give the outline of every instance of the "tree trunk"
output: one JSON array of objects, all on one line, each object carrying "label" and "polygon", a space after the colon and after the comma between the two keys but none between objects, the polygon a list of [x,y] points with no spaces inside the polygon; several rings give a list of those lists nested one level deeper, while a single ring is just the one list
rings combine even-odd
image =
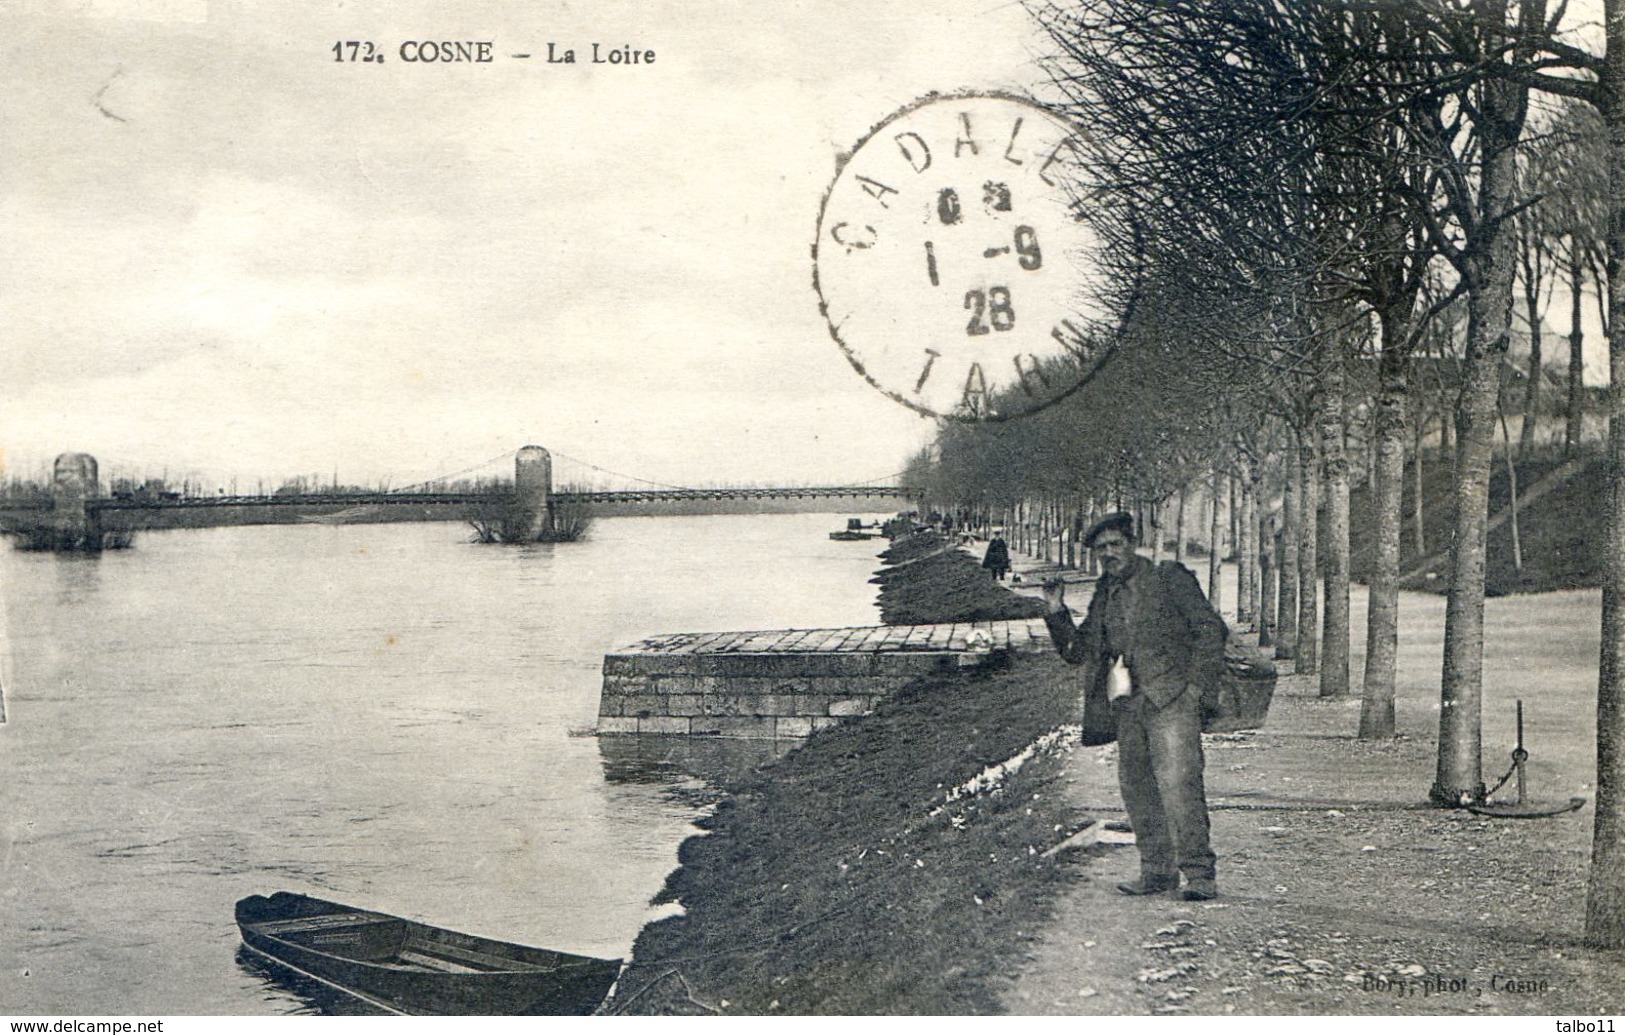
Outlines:
[{"label": "tree trunk", "polygon": [[1277,551],[1273,529],[1260,527],[1259,575],[1260,595],[1258,608],[1259,624],[1258,646],[1262,648],[1274,646],[1274,619],[1276,603],[1276,578],[1274,561]]},{"label": "tree trunk", "polygon": [[1221,541],[1222,529],[1219,503],[1222,474],[1216,469],[1211,477],[1211,489],[1212,505],[1210,523],[1210,545],[1208,571],[1208,594],[1210,602],[1216,610],[1222,610],[1222,588],[1220,583],[1222,550]]},{"label": "tree trunk", "polygon": [[1174,553],[1175,562],[1183,563],[1185,559],[1186,542],[1187,516],[1186,508],[1188,491],[1186,485],[1181,485],[1178,491],[1176,511],[1176,539]]},{"label": "tree trunk", "polygon": [[1049,562],[1053,560],[1052,550],[1053,512],[1053,504],[1046,498],[1041,500],[1038,507],[1039,535],[1037,555],[1043,562]]},{"label": "tree trunk", "polygon": [[1262,535],[1263,503],[1261,499],[1262,479],[1259,461],[1253,460],[1248,465],[1246,487],[1248,554],[1248,607],[1254,623],[1261,631],[1265,623],[1262,611],[1263,553],[1266,548]]},{"label": "tree trunk", "polygon": [[[1503,216],[1511,210],[1516,180],[1516,147],[1522,131],[1528,89],[1510,80],[1492,79],[1483,85],[1481,109],[1474,119],[1483,151],[1477,212],[1480,225],[1466,261],[1468,323],[1463,384],[1457,408],[1455,490],[1456,503],[1443,655],[1437,777],[1429,795],[1436,803],[1452,806],[1483,798],[1481,713],[1482,709],[1483,629],[1489,485],[1502,366],[1510,344],[1515,239]],[[1507,3],[1497,0],[1483,13],[1489,24],[1504,24]]]},{"label": "tree trunk", "polygon": [[[1085,559],[1087,574],[1098,577],[1100,570],[1097,556],[1093,550],[1085,550]],[[1085,526],[1085,531],[1102,516],[1100,502],[1091,498],[1088,517]]]},{"label": "tree trunk", "polygon": [[1296,656],[1298,632],[1299,536],[1299,466],[1292,454],[1290,445],[1283,484],[1278,575],[1279,586],[1278,619],[1275,641],[1275,658],[1290,659]]},{"label": "tree trunk", "polygon": [[1524,279],[1524,297],[1529,333],[1528,379],[1526,383],[1522,409],[1523,415],[1516,457],[1520,459],[1527,456],[1534,441],[1539,389],[1543,366],[1543,354],[1542,316],[1539,296],[1543,281],[1541,244],[1535,233],[1522,243],[1527,254],[1523,257]]},{"label": "tree trunk", "polygon": [[1372,480],[1375,555],[1370,580],[1365,662],[1359,739],[1387,739],[1395,736],[1395,695],[1398,640],[1398,587],[1406,425],[1406,364],[1396,345],[1409,333],[1409,313],[1386,314],[1383,323],[1384,344],[1379,363],[1381,382],[1374,416],[1376,451]]},{"label": "tree trunk", "polygon": [[1508,479],[1508,521],[1513,553],[1514,571],[1521,576],[1523,566],[1518,507],[1519,492],[1516,466],[1510,434],[1505,415],[1501,413],[1500,418],[1505,446],[1504,458]]},{"label": "tree trunk", "polygon": [[1425,486],[1423,462],[1423,430],[1421,421],[1418,421],[1415,437],[1412,463],[1413,471],[1413,495],[1412,499],[1413,515],[1412,527],[1413,541],[1413,556],[1420,558],[1426,556],[1425,513]]},{"label": "tree trunk", "polygon": [[[1238,516],[1239,512],[1239,494],[1234,474],[1227,472],[1225,481],[1227,494],[1228,545],[1232,554],[1238,550],[1240,541]],[[1239,569],[1238,571],[1238,587],[1239,585]]]},{"label": "tree trunk", "polygon": [[1236,558],[1238,577],[1236,609],[1238,627],[1251,628],[1256,621],[1252,598],[1256,546],[1253,535],[1253,508],[1252,479],[1253,461],[1250,455],[1243,454],[1237,457],[1238,474],[1232,485],[1233,500],[1239,495],[1236,518]]},{"label": "tree trunk", "polygon": [[1350,501],[1349,468],[1345,445],[1343,380],[1340,361],[1335,358],[1325,379],[1325,400],[1321,411],[1322,463],[1326,490],[1324,598],[1324,626],[1321,651],[1319,696],[1324,697],[1342,697],[1350,694],[1350,576],[1349,513]]},{"label": "tree trunk", "polygon": [[1569,269],[1571,300],[1571,328],[1569,336],[1569,361],[1565,431],[1565,454],[1571,458],[1579,453],[1583,432],[1584,389],[1583,378],[1583,341],[1582,312],[1584,277],[1584,265],[1582,247],[1577,235],[1571,235]]},{"label": "tree trunk", "polygon": [[[1442,675],[1439,752],[1436,782],[1429,795],[1437,803],[1454,806],[1483,797],[1481,727],[1484,605],[1488,499],[1493,447],[1495,404],[1499,375],[1496,363],[1481,356],[1469,369],[1458,417],[1455,486],[1456,505],[1450,561],[1450,587],[1447,603]],[[1469,325],[1492,319],[1483,302],[1469,302]],[[1504,353],[1506,346],[1504,332],[1498,348]],[[1482,326],[1475,333],[1485,335]]]},{"label": "tree trunk", "polygon": [[1080,497],[1071,497],[1068,502],[1068,510],[1066,518],[1068,523],[1067,554],[1067,564],[1069,568],[1078,568],[1083,562],[1083,551],[1078,542],[1086,528],[1085,521],[1085,503]]},{"label": "tree trunk", "polygon": [[1608,198],[1607,273],[1609,363],[1611,379],[1608,401],[1606,536],[1597,712],[1597,797],[1594,819],[1593,849],[1586,905],[1585,938],[1589,945],[1612,949],[1625,948],[1625,703],[1621,677],[1625,675],[1625,0],[1605,0],[1606,60],[1600,77],[1602,118],[1607,129]]},{"label": "tree trunk", "polygon": [[1299,450],[1300,479],[1299,576],[1299,609],[1296,663],[1295,671],[1300,674],[1315,674],[1318,670],[1320,617],[1319,612],[1318,514],[1319,506],[1319,467],[1313,440],[1314,430],[1305,430]]},{"label": "tree trunk", "polygon": [[1164,538],[1161,532],[1161,524],[1160,520],[1163,505],[1161,501],[1150,504],[1148,526],[1147,530],[1152,544],[1152,562],[1160,561],[1165,547]]}]

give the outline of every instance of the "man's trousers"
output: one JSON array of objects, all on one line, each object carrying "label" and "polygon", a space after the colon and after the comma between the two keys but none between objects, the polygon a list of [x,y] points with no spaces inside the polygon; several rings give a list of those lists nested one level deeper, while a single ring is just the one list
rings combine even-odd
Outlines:
[{"label": "man's trousers", "polygon": [[1203,772],[1204,758],[1201,740],[1199,695],[1188,689],[1160,710],[1140,693],[1116,703],[1119,783],[1140,854],[1142,878],[1151,883],[1169,883],[1182,871],[1187,878],[1215,878],[1215,856],[1211,848]]}]

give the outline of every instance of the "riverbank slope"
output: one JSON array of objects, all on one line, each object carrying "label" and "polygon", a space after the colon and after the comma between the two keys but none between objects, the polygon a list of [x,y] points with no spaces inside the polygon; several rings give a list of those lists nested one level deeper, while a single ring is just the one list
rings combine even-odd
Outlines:
[{"label": "riverbank slope", "polygon": [[[1138,871],[1130,838],[1110,833],[1077,849],[1046,854],[1091,819],[1091,832],[1120,817],[1113,748],[1079,748],[1067,733],[1076,691],[1071,671],[1050,655],[1016,656],[991,669],[919,684],[887,701],[871,716],[829,730],[733,787],[701,836],[686,842],[665,893],[685,914],[645,928],[609,1011],[631,1013],[1478,1014],[1594,1015],[1615,1010],[1625,979],[1625,953],[1594,952],[1580,945],[1591,808],[1544,820],[1495,820],[1426,806],[1437,726],[1437,648],[1443,601],[1407,595],[1397,740],[1372,744],[1356,740],[1358,701],[1318,699],[1311,676],[1283,677],[1268,725],[1258,732],[1204,738],[1222,897],[1211,903],[1121,897],[1113,885]],[[1581,592],[1491,601],[1490,629],[1500,632],[1486,662],[1485,765],[1493,784],[1510,743],[1510,703],[1542,675],[1527,721],[1532,796],[1558,803],[1589,792],[1595,731],[1586,697],[1595,687],[1596,594]]]}]

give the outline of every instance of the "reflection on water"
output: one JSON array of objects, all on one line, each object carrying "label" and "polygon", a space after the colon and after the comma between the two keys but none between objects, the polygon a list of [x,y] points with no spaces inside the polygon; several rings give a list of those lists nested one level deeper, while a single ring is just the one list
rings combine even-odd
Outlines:
[{"label": "reflection on water", "polygon": [[299,1004],[292,1009],[278,1009],[273,1012],[304,1015],[355,1016],[389,1015],[389,1011],[351,995],[346,994],[287,967],[281,966],[240,944],[236,954],[236,962],[248,977],[262,986],[266,1004],[287,1004],[290,994]]},{"label": "reflection on water", "polygon": [[644,736],[609,736],[597,739],[605,780],[612,784],[638,784],[664,787],[677,795],[697,790],[701,797],[684,799],[707,801],[705,794],[781,757],[795,745],[790,741],[731,740],[711,737]]},{"label": "reflection on water", "polygon": [[100,587],[102,572],[101,558],[82,554],[68,554],[51,558],[54,562],[50,567],[55,586],[55,603],[58,607],[71,608],[92,597]]},{"label": "reflection on water", "polygon": [[0,1001],[11,1013],[220,1014],[298,1012],[310,1003],[237,966],[233,904],[245,895],[296,890],[491,938],[606,957],[625,956],[716,779],[772,760],[773,745],[571,736],[594,725],[603,653],[660,632],[872,624],[874,545],[828,541],[829,515],[603,519],[586,542],[537,550],[470,546],[460,525],[305,525],[146,533],[133,549],[87,559],[0,550],[7,716],[0,743]]}]

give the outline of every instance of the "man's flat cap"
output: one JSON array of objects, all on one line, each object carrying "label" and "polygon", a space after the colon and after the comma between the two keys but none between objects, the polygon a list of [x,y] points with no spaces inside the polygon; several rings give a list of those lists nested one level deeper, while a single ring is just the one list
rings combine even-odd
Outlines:
[{"label": "man's flat cap", "polygon": [[1125,512],[1114,512],[1106,515],[1093,524],[1085,534],[1082,541],[1085,548],[1093,548],[1098,537],[1108,531],[1117,531],[1132,543],[1135,539],[1134,530],[1135,520],[1132,514]]}]

